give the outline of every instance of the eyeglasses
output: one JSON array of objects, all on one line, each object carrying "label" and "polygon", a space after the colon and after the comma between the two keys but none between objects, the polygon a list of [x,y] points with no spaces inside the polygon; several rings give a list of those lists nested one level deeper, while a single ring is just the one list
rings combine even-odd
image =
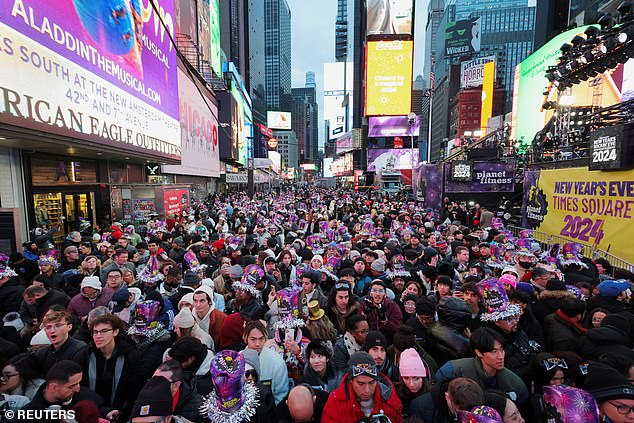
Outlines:
[{"label": "eyeglasses", "polygon": [[108,275],[107,279],[110,280],[117,280],[122,278],[120,274],[119,276],[118,274],[116,275]]},{"label": "eyeglasses", "polygon": [[5,381],[6,381],[12,378],[13,377],[20,376],[20,374],[18,373],[11,374],[9,373],[4,373],[0,374],[0,380]]},{"label": "eyeglasses", "polygon": [[628,407],[630,406],[616,404],[611,401],[606,401],[616,408],[618,413],[622,415],[627,415],[630,413],[634,413],[634,407]]},{"label": "eyeglasses", "polygon": [[360,364],[351,366],[352,373],[352,377],[356,377],[360,375],[367,375],[373,377],[378,377],[378,371],[376,365],[372,365],[365,363]]},{"label": "eyeglasses", "polygon": [[104,335],[108,333],[113,331],[114,329],[110,328],[112,329],[94,330],[91,331],[91,332],[93,336],[102,335]]},{"label": "eyeglasses", "polygon": [[337,290],[342,289],[349,289],[349,285],[346,283],[337,283],[335,286],[336,291]]},{"label": "eyeglasses", "polygon": [[549,371],[555,368],[556,367],[558,367],[562,369],[568,369],[568,365],[564,359],[556,358],[549,358],[543,361],[546,370]]},{"label": "eyeglasses", "polygon": [[245,371],[245,377],[247,378],[251,378],[255,379],[257,378],[257,374],[256,370],[250,369]]},{"label": "eyeglasses", "polygon": [[369,291],[372,293],[383,294],[385,294],[385,289],[381,289],[373,288]]}]

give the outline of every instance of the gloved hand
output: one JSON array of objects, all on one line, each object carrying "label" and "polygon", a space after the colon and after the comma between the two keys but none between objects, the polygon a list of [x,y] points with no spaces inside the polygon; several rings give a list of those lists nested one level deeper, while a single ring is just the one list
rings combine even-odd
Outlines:
[{"label": "gloved hand", "polygon": [[366,298],[364,301],[364,306],[363,313],[367,315],[368,314],[372,312],[374,310],[375,306],[373,302],[370,298]]},{"label": "gloved hand", "polygon": [[376,306],[377,314],[379,321],[383,321],[387,320],[386,313],[386,309],[381,305],[383,304],[380,304]]}]

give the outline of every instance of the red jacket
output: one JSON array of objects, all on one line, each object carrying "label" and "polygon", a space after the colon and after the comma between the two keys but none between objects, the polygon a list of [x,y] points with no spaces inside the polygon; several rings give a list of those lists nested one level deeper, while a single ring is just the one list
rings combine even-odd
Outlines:
[{"label": "red jacket", "polygon": [[[348,374],[346,374],[343,379],[339,387],[331,393],[324,408],[321,423],[353,423],[365,417],[351,386],[348,379]],[[393,385],[388,378],[380,374],[379,380],[374,395],[374,407],[372,411],[372,415],[382,413],[390,419],[392,423],[400,423],[402,420],[402,404]]]}]

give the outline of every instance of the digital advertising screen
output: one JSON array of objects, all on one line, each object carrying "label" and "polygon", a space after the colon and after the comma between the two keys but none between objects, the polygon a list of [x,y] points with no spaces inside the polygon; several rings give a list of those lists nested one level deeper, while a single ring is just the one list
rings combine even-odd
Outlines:
[{"label": "digital advertising screen", "polygon": [[267,126],[272,129],[283,130],[291,130],[291,113],[289,112],[271,111],[267,111]]},{"label": "digital advertising screen", "polygon": [[477,17],[448,23],[445,32],[445,52],[447,57],[466,55],[479,52],[481,48],[481,17]]},{"label": "digital advertising screen", "polygon": [[367,12],[366,19],[368,35],[383,35],[412,34],[413,24],[413,0],[367,0]]},{"label": "digital advertising screen", "polygon": [[407,116],[369,117],[369,128],[368,137],[385,137],[408,136],[418,136],[420,129],[420,116],[416,115],[412,123]]},{"label": "digital advertising screen", "polygon": [[366,85],[365,112],[366,116],[390,116],[407,115],[411,110],[412,73],[413,57],[413,41],[395,40],[391,41],[368,41],[366,52]]},{"label": "digital advertising screen", "polygon": [[[331,140],[339,137],[352,127],[353,115],[353,88],[354,80],[353,76],[354,64],[350,62],[346,63],[340,62],[335,63],[324,63],[324,120],[329,121],[328,139]],[[346,91],[348,95],[348,106],[347,111],[344,105],[345,95]],[[344,82],[344,73],[348,75]],[[348,124],[346,126],[346,115]]]},{"label": "digital advertising screen", "polygon": [[414,150],[414,154],[412,154],[412,150],[407,148],[401,149],[368,149],[367,157],[368,171],[380,172],[385,168],[392,169],[396,171],[412,169],[412,162],[416,168],[418,162],[417,158],[418,150]]}]

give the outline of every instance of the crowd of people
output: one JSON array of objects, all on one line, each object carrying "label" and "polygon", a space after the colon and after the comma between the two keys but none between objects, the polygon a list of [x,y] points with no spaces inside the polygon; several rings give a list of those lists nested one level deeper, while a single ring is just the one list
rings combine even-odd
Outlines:
[{"label": "crowd of people", "polygon": [[39,421],[95,422],[350,422],[499,423],[535,422],[634,423],[634,308],[630,298],[633,273],[612,267],[608,261],[586,259],[579,244],[545,246],[533,239],[530,229],[512,233],[485,208],[467,222],[448,212],[430,210],[406,198],[338,189],[297,188],[278,193],[232,194],[211,193],[205,201],[194,201],[179,215],[157,216],[143,225],[126,225],[118,222],[94,228],[85,223],[54,246],[55,229],[40,228],[21,252],[0,256],[0,409],[5,410],[65,410],[65,415],[40,414]]}]

